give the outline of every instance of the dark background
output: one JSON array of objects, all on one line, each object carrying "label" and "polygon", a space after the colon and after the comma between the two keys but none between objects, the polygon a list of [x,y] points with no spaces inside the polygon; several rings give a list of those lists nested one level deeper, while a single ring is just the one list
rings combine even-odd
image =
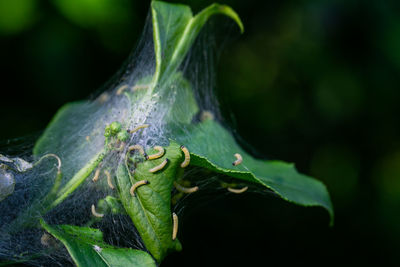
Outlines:
[{"label": "dark background", "polygon": [[[231,120],[239,135],[262,155],[295,163],[300,171],[321,179],[328,186],[335,209],[335,226],[329,229],[327,213],[322,209],[299,207],[274,197],[249,194],[218,197],[214,201],[202,199],[200,205],[188,205],[179,232],[184,250],[168,257],[162,266],[257,266],[299,264],[314,266],[361,265],[397,265],[400,231],[400,137],[399,133],[400,29],[399,2],[374,0],[366,1],[276,1],[232,0],[223,2],[233,7],[242,18],[246,31],[222,52],[218,68],[217,85],[224,114],[233,114],[235,119]],[[108,0],[58,0],[50,1],[28,0],[0,0],[0,106],[1,122],[0,139],[3,143],[12,138],[24,136],[37,137],[58,109],[65,103],[88,97],[104,84],[122,64],[141,35],[150,1]],[[190,0],[185,2],[198,11],[213,1]]]}]

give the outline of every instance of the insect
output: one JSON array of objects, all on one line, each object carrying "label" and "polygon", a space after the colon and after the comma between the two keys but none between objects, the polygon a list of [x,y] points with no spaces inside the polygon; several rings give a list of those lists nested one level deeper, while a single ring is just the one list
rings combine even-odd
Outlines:
[{"label": "insect", "polygon": [[149,125],[147,124],[142,124],[144,125],[140,125],[129,131],[130,134],[132,134],[136,132],[141,129],[143,129],[149,127]]},{"label": "insect", "polygon": [[199,187],[198,186],[192,187],[184,187],[176,182],[174,180],[174,185],[178,191],[182,192],[183,193],[189,193],[187,194],[192,193],[198,191]]},{"label": "insect", "polygon": [[138,150],[140,153],[142,155],[146,157],[147,156],[142,146],[140,145],[135,145],[131,146],[127,149],[130,151],[134,150]]},{"label": "insect", "polygon": [[136,188],[142,185],[146,185],[149,184],[149,181],[145,180],[140,180],[142,181],[139,181],[132,185],[132,187],[130,189],[130,194],[133,196],[135,196],[135,192]]},{"label": "insect", "polygon": [[242,163],[243,160],[241,155],[238,153],[234,154],[234,156],[235,156],[237,160],[232,163],[233,166],[236,166]]},{"label": "insect", "polygon": [[105,170],[104,172],[107,177],[107,182],[110,188],[113,189],[115,188],[112,182],[111,173],[110,175],[109,171]]},{"label": "insect", "polygon": [[125,89],[126,90],[128,87],[128,85],[124,85],[120,86],[117,90],[116,95],[121,95]]},{"label": "insect", "polygon": [[180,147],[184,154],[185,158],[183,162],[181,163],[181,167],[184,168],[188,166],[190,162],[190,154],[188,150],[185,146],[181,145],[183,146]]},{"label": "insect", "polygon": [[96,217],[102,218],[103,216],[104,218],[104,214],[98,213],[96,211],[94,204],[92,204],[91,209],[92,214]]},{"label": "insect", "polygon": [[162,163],[149,170],[149,172],[153,173],[158,171],[164,168],[168,162],[169,160],[167,157]]},{"label": "insect", "polygon": [[147,158],[149,160],[151,160],[159,158],[163,156],[164,154],[164,148],[160,146],[154,146],[154,149],[158,151],[158,152],[152,155],[148,155]]},{"label": "insect", "polygon": [[136,85],[134,86],[133,86],[131,90],[133,91],[133,92],[141,89],[145,89],[149,88],[149,85]]},{"label": "insect", "polygon": [[97,182],[99,178],[100,174],[100,168],[97,168],[94,175],[92,179],[93,182]]},{"label": "insect", "polygon": [[246,186],[240,189],[237,189],[229,187],[228,186],[227,190],[233,193],[239,194],[244,192],[247,191],[248,187],[249,186]]},{"label": "insect", "polygon": [[173,215],[173,225],[172,240],[175,240],[177,236],[178,228],[178,217],[175,213],[171,214]]}]

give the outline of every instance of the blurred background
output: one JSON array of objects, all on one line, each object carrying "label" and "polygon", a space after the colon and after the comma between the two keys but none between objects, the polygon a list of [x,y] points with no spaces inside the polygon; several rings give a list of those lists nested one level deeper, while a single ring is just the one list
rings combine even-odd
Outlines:
[{"label": "blurred background", "polygon": [[[300,171],[321,179],[329,189],[335,209],[335,227],[328,228],[328,214],[322,209],[300,207],[270,196],[262,197],[250,194],[231,195],[187,208],[179,234],[184,248],[183,252],[169,256],[162,266],[258,266],[296,264],[307,264],[311,266],[360,265],[396,265],[400,243],[400,104],[400,2],[375,0],[365,1],[299,1],[289,0],[279,1],[232,0],[224,2],[234,8],[242,18],[246,32],[227,45],[221,54],[217,70],[217,86],[223,113],[229,117],[239,136],[264,157],[294,162]],[[145,22],[150,1],[128,0],[0,0],[0,103],[1,125],[0,138],[3,147],[14,137],[34,138],[38,136],[58,109],[65,103],[89,97],[118,70],[139,38]],[[214,1],[187,0],[182,1],[198,11]]]}]

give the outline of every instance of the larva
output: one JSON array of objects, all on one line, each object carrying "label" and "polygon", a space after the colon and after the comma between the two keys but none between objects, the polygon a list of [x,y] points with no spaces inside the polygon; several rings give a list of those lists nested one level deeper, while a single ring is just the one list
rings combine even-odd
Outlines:
[{"label": "larva", "polygon": [[189,187],[184,187],[176,182],[174,180],[174,185],[175,187],[179,192],[188,193],[188,194],[191,193],[198,191],[199,187],[198,186],[187,188]]},{"label": "larva", "polygon": [[51,236],[49,234],[45,233],[41,236],[41,239],[40,240],[42,245],[45,246],[49,246],[49,242],[51,238]]},{"label": "larva", "polygon": [[111,173],[110,175],[109,171],[105,170],[104,172],[107,177],[107,182],[110,188],[113,189],[115,188],[112,182]]},{"label": "larva", "polygon": [[146,180],[142,180],[140,181],[139,181],[132,185],[132,187],[130,189],[130,194],[133,196],[135,196],[135,192],[136,188],[142,185],[146,185],[150,183]]},{"label": "larva", "polygon": [[167,157],[162,163],[149,170],[149,172],[153,173],[158,171],[164,168],[167,163],[168,163],[169,159]]},{"label": "larva", "polygon": [[200,118],[201,121],[210,120],[214,120],[214,116],[212,112],[211,114],[211,111],[205,110],[201,113]]},{"label": "larva", "polygon": [[184,154],[185,158],[183,162],[182,162],[180,166],[183,168],[187,167],[189,165],[190,161],[190,154],[188,150],[185,146],[181,145],[183,146],[180,147]]},{"label": "larva", "polygon": [[125,89],[126,90],[128,87],[128,85],[123,85],[117,89],[116,95],[121,95]]},{"label": "larva", "polygon": [[105,214],[98,213],[96,212],[94,204],[92,204],[91,209],[92,214],[96,217],[102,218],[104,215]]},{"label": "larva", "polygon": [[138,150],[140,153],[142,155],[146,157],[146,154],[142,146],[140,145],[135,145],[131,146],[127,149],[130,151],[134,150]]},{"label": "larva", "polygon": [[93,182],[97,182],[100,176],[100,168],[97,168],[94,175],[92,179]]},{"label": "larva", "polygon": [[175,240],[177,236],[178,228],[178,217],[175,213],[171,214],[173,215],[173,225],[172,240]]},{"label": "larva", "polygon": [[235,158],[236,156],[236,161],[235,161],[231,164],[234,166],[240,165],[238,164],[242,163],[243,160],[241,155],[238,153],[234,154]]},{"label": "larva", "polygon": [[132,130],[129,131],[130,134],[132,134],[136,132],[141,129],[149,127],[149,124],[142,124],[144,125],[140,125],[136,127]]},{"label": "larva", "polygon": [[233,193],[239,194],[244,192],[247,191],[248,187],[249,186],[246,186],[240,189],[237,189],[229,187],[228,186],[227,190]]},{"label": "larva", "polygon": [[61,160],[57,155],[53,154],[47,154],[43,156],[33,165],[35,166],[39,164],[40,164],[41,161],[46,158],[50,157],[54,157],[57,161],[58,165],[57,166],[58,174],[62,173],[61,172],[61,167],[62,165]]},{"label": "larva", "polygon": [[154,149],[158,151],[157,153],[150,155],[147,156],[147,159],[150,160],[156,159],[162,157],[164,154],[164,148],[160,146],[154,146]]},{"label": "larva", "polygon": [[137,85],[133,86],[131,90],[133,91],[133,92],[138,90],[141,89],[146,89],[150,86],[148,85]]}]

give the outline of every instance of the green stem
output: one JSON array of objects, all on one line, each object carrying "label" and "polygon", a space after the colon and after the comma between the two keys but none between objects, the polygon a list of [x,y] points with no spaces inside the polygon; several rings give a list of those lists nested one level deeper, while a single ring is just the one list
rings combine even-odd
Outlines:
[{"label": "green stem", "polygon": [[57,197],[49,207],[47,210],[50,210],[55,207],[68,197],[77,187],[85,181],[85,180],[93,171],[99,164],[103,159],[107,151],[103,150],[101,152],[96,155],[93,159],[74,175],[65,186],[61,189],[57,195]]}]

